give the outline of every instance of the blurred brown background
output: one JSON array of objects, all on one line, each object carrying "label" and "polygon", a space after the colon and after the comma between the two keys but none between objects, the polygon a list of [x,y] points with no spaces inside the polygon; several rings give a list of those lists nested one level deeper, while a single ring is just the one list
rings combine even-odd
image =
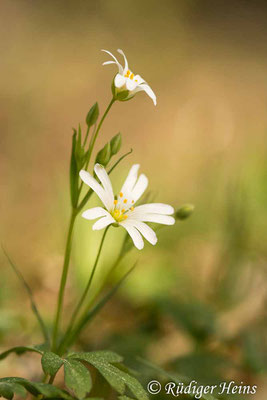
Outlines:
[{"label": "blurred brown background", "polygon": [[[100,66],[110,58],[99,50],[103,48],[114,52],[121,47],[126,53],[131,69],[146,79],[158,96],[157,108],[143,92],[129,102],[116,104],[104,124],[98,144],[102,145],[120,130],[123,135],[123,151],[133,148],[134,152],[113,176],[120,183],[132,162],[140,162],[159,201],[170,203],[177,207],[186,202],[195,203],[196,210],[192,218],[162,232],[156,249],[147,244],[136,272],[108,309],[99,316],[94,326],[97,331],[97,340],[90,329],[81,344],[90,348],[111,347],[127,354],[140,355],[196,379],[198,371],[188,368],[188,357],[198,356],[203,370],[203,353],[208,371],[214,370],[212,356],[226,358],[229,363],[220,368],[221,376],[260,385],[254,400],[266,399],[266,330],[267,194],[266,137],[267,121],[266,104],[267,74],[267,3],[263,1],[153,0],[139,1],[13,1],[1,0],[0,5],[0,110],[1,240],[29,282],[46,320],[51,323],[59,281],[69,212],[68,168],[72,128],[83,122],[90,107],[97,99],[102,113],[111,98],[110,85],[116,70],[114,66]],[[1,253],[0,324],[0,349],[22,343],[32,344],[41,340],[24,292]],[[101,235],[91,233],[91,224],[81,220],[77,226],[67,300],[69,305],[83,284]],[[36,369],[36,357],[14,357],[0,363],[0,376],[13,375],[31,377],[39,373]],[[205,327],[205,342],[191,330],[197,320],[203,325],[202,312],[209,323],[214,318],[214,328]],[[113,240],[108,246],[98,273],[99,280],[110,255],[118,250]],[[129,263],[138,256],[136,250],[125,262]],[[184,322],[184,315],[193,319],[189,324]],[[125,342],[125,349],[119,349],[119,342]],[[121,315],[129,315],[129,319],[121,321]],[[207,317],[206,306],[213,317]],[[143,330],[149,320],[152,326]]]}]

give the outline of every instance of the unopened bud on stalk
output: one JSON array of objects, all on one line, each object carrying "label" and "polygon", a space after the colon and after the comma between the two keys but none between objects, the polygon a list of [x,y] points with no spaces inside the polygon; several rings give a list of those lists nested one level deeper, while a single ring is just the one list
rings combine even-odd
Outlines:
[{"label": "unopened bud on stalk", "polygon": [[86,122],[89,128],[95,124],[98,118],[99,114],[99,107],[97,101],[91,108],[88,113],[86,117]]},{"label": "unopened bud on stalk", "polygon": [[111,154],[112,156],[118,153],[121,147],[122,139],[121,133],[119,133],[113,137],[110,142],[111,152]]},{"label": "unopened bud on stalk", "polygon": [[180,220],[184,220],[188,218],[193,213],[195,206],[191,204],[185,204],[176,211],[175,215],[175,219]]},{"label": "unopened bud on stalk", "polygon": [[104,166],[106,166],[110,160],[111,156],[112,156],[111,152],[111,148],[110,143],[109,141],[98,153],[96,157],[96,161],[95,162],[100,164]]}]

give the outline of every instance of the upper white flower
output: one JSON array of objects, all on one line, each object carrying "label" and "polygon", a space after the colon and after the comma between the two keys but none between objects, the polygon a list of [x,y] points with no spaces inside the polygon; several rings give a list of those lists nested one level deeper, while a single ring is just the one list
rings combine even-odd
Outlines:
[{"label": "upper white flower", "polygon": [[80,176],[83,182],[87,184],[98,196],[105,207],[97,207],[89,209],[83,212],[82,216],[86,219],[91,220],[101,218],[92,226],[93,230],[99,230],[104,228],[111,224],[119,225],[125,228],[132,239],[135,246],[140,250],[144,247],[144,242],[142,236],[154,246],[157,242],[157,237],[155,233],[145,222],[151,222],[168,225],[174,225],[175,219],[170,215],[174,213],[173,207],[169,205],[160,203],[154,203],[146,204],[134,207],[134,205],[144,193],[148,185],[148,178],[142,173],[138,178],[138,172],[140,165],[134,164],[131,168],[118,196],[114,196],[112,185],[109,177],[104,167],[100,164],[96,164],[94,170],[101,184],[88,172],[84,170],[80,170]]},{"label": "upper white flower", "polygon": [[125,64],[124,68],[118,61],[116,57],[110,52],[106,50],[102,50],[110,55],[113,59],[113,61],[108,61],[103,63],[103,65],[113,64],[117,64],[119,71],[115,77],[114,81],[115,87],[121,90],[129,90],[129,97],[131,97],[140,91],[145,91],[148,95],[153,101],[155,106],[157,102],[156,100],[156,96],[153,91],[150,87],[140,75],[135,75],[129,68],[127,59],[124,53],[121,49],[116,50],[124,57]]}]

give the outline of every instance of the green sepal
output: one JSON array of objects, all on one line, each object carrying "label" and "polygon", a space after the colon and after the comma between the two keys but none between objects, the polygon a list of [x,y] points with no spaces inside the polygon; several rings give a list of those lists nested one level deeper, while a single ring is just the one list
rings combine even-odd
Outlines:
[{"label": "green sepal", "polygon": [[70,165],[70,187],[71,201],[73,208],[76,208],[78,199],[78,181],[79,183],[78,174],[79,172],[76,159],[76,142],[77,132],[74,128],[74,132],[72,138],[72,147]]},{"label": "green sepal", "polygon": [[81,362],[74,359],[64,360],[64,377],[65,383],[68,388],[74,392],[78,399],[83,399],[86,395],[86,394],[90,392],[92,388],[92,381],[91,376],[89,371]]},{"label": "green sepal", "polygon": [[96,157],[95,163],[98,163],[104,166],[105,167],[108,163],[110,161],[111,155],[111,149],[110,142],[108,142],[98,153]]},{"label": "green sepal", "polygon": [[121,147],[122,141],[122,136],[120,132],[112,138],[110,142],[111,154],[112,155],[114,155],[118,153]]},{"label": "green sepal", "polygon": [[86,117],[86,123],[89,128],[94,125],[97,121],[99,114],[99,107],[97,101],[91,108],[88,113]]},{"label": "green sepal", "polygon": [[50,374],[48,375],[52,376],[56,375],[59,369],[60,369],[64,362],[63,359],[53,352],[47,351],[48,352],[44,352],[44,353],[41,360],[42,367],[45,374]]}]

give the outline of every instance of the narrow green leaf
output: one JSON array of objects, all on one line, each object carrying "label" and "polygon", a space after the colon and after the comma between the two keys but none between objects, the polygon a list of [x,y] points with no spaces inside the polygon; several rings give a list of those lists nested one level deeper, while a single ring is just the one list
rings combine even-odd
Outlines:
[{"label": "narrow green leaf", "polygon": [[25,353],[26,352],[35,352],[41,354],[42,354],[42,350],[41,352],[38,348],[29,346],[16,346],[16,347],[9,349],[6,351],[0,354],[0,360],[5,359],[9,354],[14,353],[18,355],[21,355]]},{"label": "narrow green leaf", "polygon": [[65,383],[68,388],[74,392],[78,399],[83,399],[86,395],[86,394],[90,392],[92,387],[92,383],[91,376],[89,371],[81,362],[74,360],[69,359],[64,361],[64,365]]},{"label": "narrow green leaf", "polygon": [[56,375],[58,371],[63,364],[63,360],[56,354],[52,352],[48,351],[49,352],[44,352],[44,353],[41,360],[42,367],[45,374],[50,374],[48,375],[52,376]]},{"label": "narrow green leaf", "polygon": [[79,172],[77,167],[76,156],[76,142],[77,132],[75,129],[72,138],[72,148],[71,152],[70,169],[70,188],[71,200],[73,208],[75,208],[77,204],[78,198],[78,181],[79,183],[78,174]]},{"label": "narrow green leaf", "polygon": [[38,310],[36,303],[35,303],[32,291],[30,287],[26,281],[21,273],[11,259],[2,244],[2,249],[10,265],[20,281],[21,281],[24,287],[28,294],[30,301],[32,310],[39,324],[44,337],[44,340],[48,343],[50,342],[48,331],[42,318]]},{"label": "narrow green leaf", "polygon": [[93,126],[96,122],[98,118],[99,114],[99,107],[97,101],[91,108],[88,113],[86,117],[86,122],[88,126],[89,127]]}]

